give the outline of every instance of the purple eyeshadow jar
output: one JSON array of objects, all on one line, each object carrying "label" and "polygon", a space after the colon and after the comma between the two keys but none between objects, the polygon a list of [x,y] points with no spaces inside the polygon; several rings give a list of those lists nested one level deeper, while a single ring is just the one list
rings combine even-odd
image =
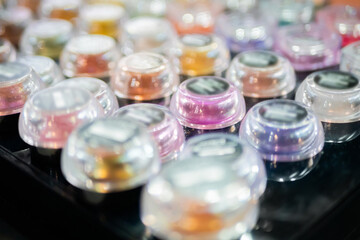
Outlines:
[{"label": "purple eyeshadow jar", "polygon": [[258,102],[274,98],[292,98],[295,94],[296,76],[293,68],[288,60],[273,52],[257,50],[250,50],[237,55],[232,61],[226,75],[227,79],[240,89],[245,98],[247,109],[249,109]]},{"label": "purple eyeshadow jar", "polygon": [[184,145],[185,139],[183,129],[173,114],[169,110],[168,108],[159,105],[153,104],[144,103],[142,104],[134,104],[127,106],[121,108],[114,113],[113,116],[128,120],[129,121],[135,121],[139,122],[143,124],[147,127],[148,131],[154,138],[159,150],[160,157],[163,163],[168,162],[175,160],[178,156]]},{"label": "purple eyeshadow jar", "polygon": [[214,158],[229,164],[233,166],[233,169],[237,170],[240,176],[244,177],[247,181],[251,189],[251,193],[255,198],[259,198],[265,191],[267,179],[265,167],[261,158],[254,149],[247,145],[236,136],[228,134],[218,133],[214,133],[193,137],[187,142],[183,151],[180,155],[180,160],[186,158],[198,158],[205,159]]},{"label": "purple eyeshadow jar", "polygon": [[240,122],[244,116],[246,111],[245,102],[243,97],[238,89],[233,84],[222,78],[210,76],[203,76],[205,77],[200,77],[189,79],[182,83],[177,91],[173,96],[171,100],[170,109],[184,128],[186,137],[190,137],[196,135],[209,132],[226,132],[233,133],[237,132]]},{"label": "purple eyeshadow jar", "polygon": [[359,79],[354,75],[347,72],[327,70],[316,72],[308,76],[299,87],[296,94],[296,101],[301,102],[311,108],[323,124],[325,133],[325,141],[328,142],[338,143],[350,141],[356,138],[360,133],[360,88]]},{"label": "purple eyeshadow jar", "polygon": [[255,226],[258,216],[258,200],[251,195],[251,191],[246,179],[240,176],[238,172],[233,165],[226,161],[221,161],[215,158],[201,158],[191,157],[179,161],[175,161],[165,165],[160,173],[149,181],[149,183],[143,189],[141,201],[141,220],[153,236],[161,239],[184,240],[219,240],[240,239],[241,235],[249,231]]},{"label": "purple eyeshadow jar", "polygon": [[360,41],[357,41],[347,46],[342,49],[342,53],[340,66],[340,70],[347,72],[349,72],[357,76],[358,77],[360,77]]},{"label": "purple eyeshadow jar", "polygon": [[266,166],[268,179],[281,182],[298,180],[304,177],[315,167],[319,160],[324,143],[324,132],[321,123],[316,117],[314,113],[303,104],[290,100],[275,99],[262,102],[251,108],[243,121],[240,128],[240,139],[244,140],[260,153]]},{"label": "purple eyeshadow jar", "polygon": [[319,25],[312,23],[313,24],[287,26],[280,28],[278,32],[277,39],[276,50],[281,53],[284,57],[288,58],[296,71],[309,71],[321,69],[337,65],[340,61],[340,55],[341,43],[342,41],[339,35],[324,28]]},{"label": "purple eyeshadow jar", "polygon": [[271,18],[259,11],[251,11],[253,12],[245,13],[233,12],[220,15],[217,19],[215,30],[215,32],[225,39],[228,47],[231,53],[234,54],[247,50],[259,49],[260,50],[267,50],[272,48],[274,42],[272,34],[274,30],[275,26],[275,21]]}]

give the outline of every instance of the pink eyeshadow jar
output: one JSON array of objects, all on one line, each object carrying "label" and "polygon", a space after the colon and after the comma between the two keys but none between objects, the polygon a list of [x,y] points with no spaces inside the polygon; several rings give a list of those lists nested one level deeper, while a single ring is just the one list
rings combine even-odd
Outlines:
[{"label": "pink eyeshadow jar", "polygon": [[360,8],[356,8],[348,5],[332,5],[324,8],[317,13],[316,18],[317,22],[323,26],[328,28],[332,31],[337,33],[341,35],[343,41],[341,46],[346,46],[351,43],[360,40]]},{"label": "pink eyeshadow jar", "polygon": [[245,141],[257,151],[263,158],[267,172],[268,179],[279,182],[294,181],[305,177],[316,165],[320,158],[322,149],[324,145],[324,133],[322,125],[313,112],[304,105],[295,101],[289,100],[270,100],[259,103],[249,110],[241,125],[239,133],[241,139]]},{"label": "pink eyeshadow jar", "polygon": [[121,119],[99,119],[83,125],[74,131],[70,136],[61,156],[61,169],[67,181],[72,185],[85,191],[102,194],[103,199],[110,196],[105,194],[120,192],[137,188],[144,184],[152,177],[159,172],[161,164],[156,145],[150,135],[142,124]]},{"label": "pink eyeshadow jar", "polygon": [[97,100],[93,97],[89,91],[80,88],[60,87],[53,87],[42,90],[33,95],[26,103],[20,115],[19,124],[19,133],[24,142],[43,151],[51,154],[64,146],[69,136],[74,129],[82,124],[104,116],[104,112]]},{"label": "pink eyeshadow jar", "polygon": [[240,239],[241,235],[251,230],[255,225],[258,217],[259,207],[258,199],[252,197],[250,188],[245,178],[241,176],[232,163],[216,158],[201,158],[191,157],[179,161],[175,161],[165,165],[160,173],[149,181],[143,190],[141,201],[141,219],[145,226],[149,229],[151,234],[161,239],[184,240],[219,240]]},{"label": "pink eyeshadow jar", "polygon": [[50,58],[47,57],[34,55],[35,56],[22,56],[16,60],[21,63],[22,63],[31,67],[40,77],[45,86],[45,87],[49,87],[65,79],[64,78],[63,74],[56,62]]},{"label": "pink eyeshadow jar", "polygon": [[67,43],[61,55],[60,62],[60,66],[62,67],[64,75],[69,78],[76,77],[89,77],[100,78],[107,82],[111,72],[115,67],[120,55],[120,54],[116,46],[116,42],[110,37],[102,35],[82,35],[73,38]]},{"label": "pink eyeshadow jar", "polygon": [[360,41],[358,41],[351,44],[350,44],[342,49],[342,53],[340,66],[340,70],[347,72],[349,72],[355,75],[359,78],[360,76]]},{"label": "pink eyeshadow jar", "polygon": [[15,61],[16,57],[16,51],[12,44],[7,40],[3,38],[0,38],[0,63],[12,61]]},{"label": "pink eyeshadow jar", "polygon": [[183,129],[173,114],[165,107],[159,105],[153,104],[149,104],[146,103],[142,104],[134,104],[127,106],[121,108],[114,113],[113,116],[122,118],[132,122],[132,121],[136,121],[142,123],[147,127],[148,131],[153,137],[158,147],[161,160],[163,163],[168,162],[175,160],[178,156],[183,147],[185,140]]},{"label": "pink eyeshadow jar", "polygon": [[243,97],[238,89],[233,84],[222,78],[207,76],[188,79],[182,83],[177,91],[173,96],[171,100],[170,109],[184,128],[186,138],[208,132],[225,132],[232,133],[237,132],[240,122],[244,116],[246,111],[245,102]]},{"label": "pink eyeshadow jar", "polygon": [[214,133],[194,137],[188,140],[180,155],[180,159],[198,158],[205,159],[214,158],[232,165],[234,169],[238,169],[239,174],[246,179],[251,189],[251,193],[254,198],[259,198],[264,193],[267,182],[265,167],[263,161],[256,151],[242,141],[236,136],[230,134],[218,133]]},{"label": "pink eyeshadow jar", "polygon": [[286,26],[279,29],[277,37],[278,41],[277,40],[276,50],[281,53],[284,57],[288,58],[296,71],[310,71],[330,67],[339,64],[340,60],[341,39],[339,35],[328,30],[314,23],[311,24],[303,25]]},{"label": "pink eyeshadow jar", "polygon": [[119,108],[117,100],[115,95],[108,85],[103,81],[99,79],[93,78],[84,77],[80,78],[73,78],[62,81],[55,85],[55,87],[70,87],[86,89],[97,99],[99,103],[102,107],[104,111],[104,116],[110,116]]},{"label": "pink eyeshadow jar", "polygon": [[267,50],[272,48],[274,42],[272,34],[274,30],[275,26],[275,19],[271,18],[259,11],[253,11],[248,13],[240,13],[236,12],[221,14],[217,19],[215,32],[219,35],[226,40],[226,43],[231,53],[234,54],[247,50],[259,49],[260,50]]},{"label": "pink eyeshadow jar", "polygon": [[175,41],[177,36],[171,24],[167,20],[154,17],[143,16],[130,19],[124,23],[120,39],[119,40],[122,46],[122,51],[125,55],[129,55],[136,52],[147,51],[165,55],[168,55],[171,48]]},{"label": "pink eyeshadow jar", "polygon": [[175,69],[166,57],[159,54],[147,52],[138,52],[125,57],[120,60],[111,78],[111,87],[114,91],[116,96],[118,97],[119,105],[122,106],[134,103],[144,102],[157,103],[161,105],[169,105],[170,97],[176,90],[179,83],[179,77]]},{"label": "pink eyeshadow jar", "polygon": [[360,100],[360,86],[359,79],[353,74],[345,72],[328,70],[316,72],[308,76],[302,83],[298,89],[296,95],[296,101],[301,102],[311,108],[322,123],[325,131],[325,141],[332,143],[339,143],[351,141],[360,135],[360,105],[358,104]]},{"label": "pink eyeshadow jar", "polygon": [[273,98],[292,98],[295,93],[294,91],[296,83],[296,78],[294,70],[288,60],[275,53],[266,51],[255,50],[251,51],[247,51],[239,54],[234,58],[227,71],[226,78],[239,88],[245,98],[248,109],[260,101]]}]

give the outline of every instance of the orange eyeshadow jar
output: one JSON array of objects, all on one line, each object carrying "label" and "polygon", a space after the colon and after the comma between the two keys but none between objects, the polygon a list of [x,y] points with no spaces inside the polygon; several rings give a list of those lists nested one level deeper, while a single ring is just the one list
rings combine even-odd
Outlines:
[{"label": "orange eyeshadow jar", "polygon": [[78,18],[79,8],[81,7],[82,1],[80,0],[44,0],[41,5],[40,8],[40,14],[42,17],[49,18],[53,18],[66,20],[75,23],[77,16]]}]

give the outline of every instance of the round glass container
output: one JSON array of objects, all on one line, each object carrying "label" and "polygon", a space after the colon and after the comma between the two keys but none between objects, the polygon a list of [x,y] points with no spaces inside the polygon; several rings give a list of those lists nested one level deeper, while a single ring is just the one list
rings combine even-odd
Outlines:
[{"label": "round glass container", "polygon": [[128,55],[136,52],[147,51],[153,52],[166,55],[168,54],[171,47],[176,38],[176,34],[169,22],[167,20],[154,17],[137,17],[129,20],[125,22],[121,36],[122,50],[125,55]]},{"label": "round glass container", "polygon": [[357,41],[347,46],[342,49],[342,53],[340,66],[340,70],[347,72],[349,72],[355,75],[359,78],[360,76],[360,55],[359,57],[360,51],[360,41]]},{"label": "round glass container", "polygon": [[267,180],[265,168],[263,161],[253,148],[247,145],[236,136],[228,134],[218,133],[213,134],[207,134],[194,137],[190,139],[187,142],[183,151],[181,152],[180,159],[200,158],[205,159],[214,158],[219,160],[217,161],[223,161],[233,166],[233,170],[237,171],[239,176],[240,176],[247,180],[249,187],[254,198],[259,198],[265,191]]},{"label": "round glass container", "polygon": [[331,31],[335,32],[341,35],[342,39],[342,46],[346,46],[351,43],[360,40],[360,8],[356,8],[349,5],[332,5],[324,8],[318,11],[316,15],[316,21],[324,27],[328,27]]},{"label": "round glass container", "polygon": [[126,1],[126,9],[129,15],[132,17],[144,16],[157,17],[163,18],[165,16],[167,5],[168,0],[138,0],[136,1]]},{"label": "round glass container", "polygon": [[43,20],[36,20],[29,24],[22,36],[20,44],[21,52],[27,55],[39,55],[49,57],[56,60],[58,59],[65,45],[70,39],[72,35],[72,25],[68,21],[57,19],[45,19]]},{"label": "round glass container", "polygon": [[84,77],[107,78],[115,66],[120,56],[120,54],[113,39],[107,36],[101,35],[82,35],[73,38],[67,43],[61,55],[60,61],[60,65],[63,70],[64,75],[69,78],[74,77]]},{"label": "round glass container", "polygon": [[22,34],[25,28],[32,19],[32,14],[30,10],[24,7],[17,6],[6,9],[0,9],[0,24],[1,26],[0,37],[7,39],[15,46],[17,47],[19,45],[20,37]]},{"label": "round glass container", "polygon": [[269,179],[282,182],[285,181],[293,181],[302,178],[310,172],[316,164],[319,156],[324,144],[324,133],[322,125],[313,112],[302,104],[291,100],[269,100],[260,103],[251,108],[241,124],[240,133],[240,138],[244,140],[260,153],[265,163],[267,170],[267,175]]},{"label": "round glass container", "polygon": [[295,89],[296,82],[296,78],[294,70],[288,60],[275,53],[271,52],[256,50],[248,51],[238,54],[232,61],[230,66],[227,71],[227,79],[232,82],[239,88],[244,96],[255,98],[274,98],[287,95]]},{"label": "round glass container", "polygon": [[20,6],[25,7],[31,10],[34,15],[36,15],[38,11],[38,7],[40,6],[41,0],[17,0],[17,5]]},{"label": "round glass container", "polygon": [[123,99],[127,99],[137,101],[148,101],[169,98],[172,93],[176,90],[179,80],[178,75],[168,60],[161,55],[147,52],[142,52],[138,53],[135,53],[121,59],[111,79],[111,86],[118,98]]},{"label": "round glass container", "polygon": [[19,58],[18,57],[17,61],[33,68],[33,69],[40,77],[46,88],[53,85],[64,79],[64,77],[59,67],[55,62],[55,61],[50,58],[42,56],[23,56]]},{"label": "round glass container", "polygon": [[0,38],[0,63],[6,62],[15,61],[16,57],[16,51],[12,45],[9,41],[3,38]]},{"label": "round glass container", "polygon": [[104,110],[105,116],[110,116],[119,108],[118,103],[116,97],[108,85],[103,81],[99,79],[83,77],[84,78],[73,78],[57,83],[56,87],[60,86],[65,87],[75,87],[85,89],[92,93],[92,94],[98,101]]},{"label": "round glass container", "polygon": [[191,157],[180,161],[175,161],[164,166],[160,174],[151,179],[143,190],[141,202],[141,218],[146,227],[148,227],[153,235],[162,239],[185,240],[219,240],[238,239],[244,232],[249,231],[253,228],[257,220],[258,212],[258,206],[257,199],[252,198],[250,188],[244,178],[239,176],[238,172],[228,162],[213,158],[206,159],[202,158]]},{"label": "round glass container", "polygon": [[95,98],[86,90],[80,88],[58,87],[44,89],[33,95],[26,103],[20,115],[19,122],[19,132],[22,139],[31,146],[48,149],[59,149],[64,146],[71,132],[80,125],[100,117],[103,117],[104,113],[102,108]]},{"label": "round glass container", "polygon": [[65,20],[75,23],[77,17],[78,17],[80,6],[81,8],[82,0],[42,0],[40,8],[40,16],[44,18],[62,19]]},{"label": "round glass container", "polygon": [[180,37],[177,42],[174,51],[175,56],[178,58],[178,65],[179,65],[181,74],[187,76],[191,76],[214,75],[221,76],[222,72],[228,67],[229,63],[230,55],[228,50],[224,42],[219,38],[213,35],[199,34],[188,34]]},{"label": "round glass container", "polygon": [[120,117],[129,121],[137,121],[145,125],[154,138],[157,144],[162,162],[168,162],[176,159],[178,155],[182,149],[185,141],[184,133],[182,127],[177,120],[169,110],[165,107],[155,104],[148,104],[132,104],[128,106],[123,107],[116,111],[113,116]]},{"label": "round glass container", "polygon": [[44,87],[38,75],[28,66],[22,64],[20,63],[13,62],[9,63],[1,63],[0,66],[0,116],[4,116],[19,113],[23,107],[28,98],[33,94]]},{"label": "round glass container", "polygon": [[101,193],[117,192],[135,188],[143,184],[160,170],[160,161],[155,144],[150,136],[147,132],[145,127],[141,124],[120,119],[100,119],[82,126],[72,133],[62,153],[61,160],[61,169],[66,179],[73,185],[84,190]]},{"label": "round glass container", "polygon": [[270,49],[273,45],[274,40],[273,39],[272,32],[274,31],[275,23],[274,19],[270,18],[265,14],[259,11],[251,11],[253,12],[246,13],[232,12],[223,14],[217,18],[216,27],[216,33],[226,39],[226,43],[228,47],[232,53],[236,53],[241,52],[245,50],[251,50],[256,49],[265,50]]},{"label": "round glass container", "polygon": [[352,140],[360,134],[360,88],[359,79],[350,73],[330,70],[314,72],[304,80],[298,89],[296,95],[296,100],[303,103],[313,110],[319,119],[323,124],[325,132],[325,140],[328,142],[344,142]]},{"label": "round glass container", "polygon": [[187,80],[180,85],[179,88],[172,98],[170,108],[173,113],[183,126],[189,128],[184,131],[191,131],[191,129],[212,130],[229,128],[228,130],[232,132],[236,131],[237,126],[244,116],[246,111],[244,99],[237,88],[232,84],[224,79],[216,77],[198,77]]},{"label": "round glass container", "polygon": [[167,17],[174,26],[178,34],[182,35],[185,34],[208,34],[213,32],[214,30],[215,19],[219,13],[223,10],[223,4],[218,1],[186,1],[176,0],[168,3],[167,10]]},{"label": "round glass container", "polygon": [[122,19],[124,18],[125,12],[123,7],[115,5],[109,4],[90,4],[92,5],[87,5],[80,10],[79,25],[80,31],[91,34],[99,34],[108,36],[113,38],[117,38],[120,28]]},{"label": "round glass container", "polygon": [[276,48],[284,57],[288,58],[296,71],[308,71],[320,69],[337,65],[340,61],[341,38],[338,34],[331,32],[317,24],[313,23],[306,25],[299,25],[287,26],[280,29],[279,30],[277,38],[278,38]]}]

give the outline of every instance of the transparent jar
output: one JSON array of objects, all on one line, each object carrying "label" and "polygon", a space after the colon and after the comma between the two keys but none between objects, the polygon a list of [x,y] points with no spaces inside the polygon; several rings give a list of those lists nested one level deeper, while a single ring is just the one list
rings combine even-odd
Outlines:
[{"label": "transparent jar", "polygon": [[306,78],[297,90],[296,96],[296,100],[303,103],[313,110],[319,119],[323,124],[325,132],[325,141],[338,143],[350,141],[360,135],[360,85],[359,80],[357,77],[350,73],[338,71],[327,70],[313,73]]},{"label": "transparent jar", "polygon": [[337,33],[341,35],[342,39],[342,45],[343,47],[356,41],[360,41],[360,8],[356,8],[349,5],[332,5],[324,8],[318,11],[316,15],[316,19],[318,23],[324,27],[328,28],[332,31]]},{"label": "transparent jar", "polygon": [[47,87],[51,86],[65,79],[59,67],[56,63],[55,61],[50,58],[44,56],[40,56],[34,55],[36,56],[22,56],[16,60],[19,62],[29,66],[33,68],[33,69],[40,77],[46,88]]},{"label": "transparent jar", "polygon": [[120,40],[122,47],[122,51],[125,55],[129,55],[136,52],[147,51],[165,55],[168,55],[170,49],[174,43],[176,38],[176,34],[170,23],[167,20],[154,17],[149,17],[145,16],[143,17],[138,17],[130,19],[124,23]]},{"label": "transparent jar", "polygon": [[95,98],[86,90],[80,88],[58,87],[44,89],[31,96],[24,106],[19,119],[19,132],[22,139],[31,146],[46,149],[59,149],[63,147],[72,131],[80,125],[104,116],[104,113],[102,108]]},{"label": "transparent jar", "polygon": [[100,78],[104,80],[107,80],[111,72],[115,67],[120,55],[120,54],[116,46],[116,42],[110,37],[102,35],[81,35],[71,39],[66,45],[61,55],[60,62],[60,66],[62,67],[64,75],[69,78],[76,77],[89,77]]},{"label": "transparent jar", "polygon": [[240,123],[246,112],[244,99],[239,90],[231,83],[224,79],[216,77],[198,77],[187,80],[181,84],[171,100],[170,109],[179,121],[184,127],[186,137],[188,137],[208,132],[228,132],[232,133],[237,132]]},{"label": "transparent jar", "polygon": [[296,71],[307,71],[316,70],[333,66],[339,64],[340,60],[341,39],[339,35],[326,29],[317,24],[314,23],[306,25],[296,25],[283,27],[278,31],[276,50],[280,52],[284,57],[288,58]]},{"label": "transparent jar", "polygon": [[185,240],[219,240],[238,239],[243,233],[251,230],[254,226],[257,220],[258,212],[258,204],[257,199],[252,198],[250,188],[245,179],[238,174],[228,162],[213,158],[206,159],[202,158],[191,157],[180,161],[175,161],[164,166],[160,174],[151,179],[143,190],[141,202],[141,217],[142,221],[152,234],[162,239]]},{"label": "transparent jar", "polygon": [[155,140],[159,150],[160,157],[163,163],[172,161],[176,160],[184,145],[185,141],[185,136],[182,127],[177,120],[169,110],[165,107],[155,104],[150,104],[145,103],[141,104],[133,104],[121,108],[114,113],[113,116],[128,120],[129,121],[135,121],[139,122],[143,124],[147,127],[149,133],[151,133]]},{"label": "transparent jar", "polygon": [[72,25],[68,21],[57,19],[45,19],[43,20],[37,20],[32,22],[28,25],[21,38],[20,48],[22,53],[26,55],[39,55],[49,57],[55,60],[59,58],[62,51],[66,44],[70,39],[72,35]]},{"label": "transparent jar", "polygon": [[104,111],[104,116],[110,116],[119,108],[117,100],[115,95],[107,84],[103,81],[99,79],[93,78],[84,77],[80,78],[74,78],[68,79],[59,83],[54,86],[59,87],[57,86],[66,87],[75,87],[85,89],[92,93],[92,94],[98,101],[102,107]]},{"label": "transparent jar", "polygon": [[302,104],[291,100],[269,100],[260,103],[251,108],[241,124],[239,135],[245,141],[253,147],[262,157],[266,165],[268,179],[281,182],[298,180],[304,177],[315,167],[319,160],[324,143],[324,131],[321,123],[312,111]]},{"label": "transparent jar", "polygon": [[16,57],[16,51],[11,43],[7,40],[3,38],[0,38],[0,63],[6,62],[15,61]]},{"label": "transparent jar", "polygon": [[349,72],[355,75],[359,78],[360,78],[360,56],[359,58],[360,50],[360,41],[357,41],[343,48],[342,49],[342,53],[340,66],[340,70],[347,72]]},{"label": "transparent jar", "polygon": [[141,52],[132,54],[121,59],[111,78],[111,86],[119,100],[121,106],[136,102],[154,102],[159,103],[162,105],[168,105],[171,96],[177,88],[179,81],[178,75],[174,68],[167,58],[158,54],[147,52]]},{"label": "transparent jar", "polygon": [[259,198],[265,191],[267,180],[265,167],[262,159],[255,151],[236,136],[222,133],[215,133],[211,134],[207,134],[194,137],[188,140],[184,148],[180,155],[180,159],[199,158],[205,159],[214,158],[232,165],[234,169],[238,171],[239,176],[244,177],[250,186],[251,193],[254,198]]},{"label": "transparent jar", "polygon": [[228,50],[225,44],[221,39],[214,35],[202,34],[189,34],[180,36],[178,40],[175,45],[175,49],[172,51],[177,59],[177,64],[179,65],[180,71],[184,80],[190,77],[199,76],[204,76],[212,75],[221,76],[224,70],[228,67],[230,59],[230,55]]},{"label": "transparent jar", "polygon": [[79,10],[82,4],[82,0],[42,0],[40,7],[40,17],[45,18],[61,19],[75,23],[77,18],[79,14]]},{"label": "transparent jar", "polygon": [[267,50],[272,48],[274,42],[274,38],[273,34],[275,27],[275,19],[270,17],[258,10],[254,10],[254,11],[247,13],[232,12],[223,14],[218,17],[216,23],[216,33],[226,40],[227,46],[232,53],[238,53],[247,50],[252,50],[256,49],[263,50]]},{"label": "transparent jar", "polygon": [[93,4],[84,6],[80,11],[79,22],[78,26],[81,32],[84,32],[90,34],[99,34],[108,36],[113,38],[117,38],[121,27],[121,24],[125,16],[125,12],[123,7],[115,5],[109,4]]},{"label": "transparent jar", "polygon": [[147,132],[145,127],[141,124],[120,119],[101,119],[85,124],[72,133],[62,153],[61,160],[61,169],[66,179],[73,185],[78,188],[88,191],[102,193],[118,192],[135,188],[146,183],[148,179],[157,173],[160,169],[160,161],[155,143]]}]

